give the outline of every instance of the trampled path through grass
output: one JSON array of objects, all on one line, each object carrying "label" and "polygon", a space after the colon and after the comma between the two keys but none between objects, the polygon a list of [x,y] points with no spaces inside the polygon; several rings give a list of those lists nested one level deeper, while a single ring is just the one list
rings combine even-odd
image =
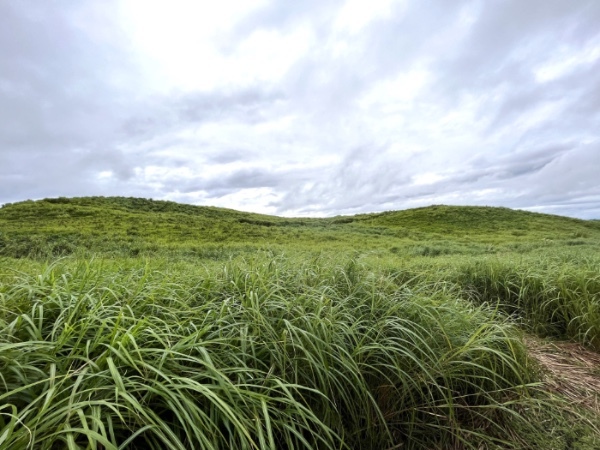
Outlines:
[{"label": "trampled path through grass", "polygon": [[546,389],[567,399],[575,405],[583,406],[596,414],[600,414],[600,353],[590,350],[579,344],[571,342],[546,341],[530,336],[525,340],[530,356],[542,367],[542,380]]}]

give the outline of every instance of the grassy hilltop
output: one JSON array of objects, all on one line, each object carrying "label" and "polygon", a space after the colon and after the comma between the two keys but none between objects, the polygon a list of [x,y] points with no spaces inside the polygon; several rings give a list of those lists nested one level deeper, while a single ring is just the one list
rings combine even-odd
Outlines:
[{"label": "grassy hilltop", "polygon": [[[600,223],[502,208],[477,207],[435,206],[410,210],[317,219],[292,219],[242,212],[220,208],[183,205],[172,202],[120,197],[89,197],[71,199],[63,198],[24,202],[6,205],[0,209],[0,253],[12,256],[57,256],[83,250],[130,256],[168,251],[178,254],[213,255],[225,246],[231,249],[254,251],[256,247],[345,250],[351,248],[358,250],[389,250],[402,253],[432,255],[455,253],[479,254],[505,250],[526,251],[540,247],[554,246],[597,245],[600,234]],[[221,252],[226,258],[230,254]]]},{"label": "grassy hilltop", "polygon": [[0,207],[0,449],[223,449],[380,449],[403,448],[426,449],[593,449],[600,448],[600,354],[600,223],[502,208],[438,206],[401,211],[317,219],[279,217],[145,199],[88,197],[21,202]]}]

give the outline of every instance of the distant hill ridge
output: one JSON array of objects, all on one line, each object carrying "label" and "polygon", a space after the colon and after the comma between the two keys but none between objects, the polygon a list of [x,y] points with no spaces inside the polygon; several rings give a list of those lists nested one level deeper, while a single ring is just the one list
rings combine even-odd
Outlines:
[{"label": "distant hill ridge", "polygon": [[429,245],[441,240],[449,240],[461,247],[454,250],[458,252],[475,243],[490,245],[512,242],[561,240],[567,245],[578,245],[587,243],[586,239],[600,242],[600,222],[497,207],[435,205],[421,208],[325,218],[288,218],[215,207],[189,205],[168,201],[128,197],[90,197],[68,198],[63,197],[7,204],[0,208],[0,254],[19,255],[24,252],[13,250],[17,248],[64,248],[66,253],[80,247],[93,251],[132,249],[131,253],[166,247],[179,249],[211,244],[262,245],[316,245],[320,248],[394,248],[412,246],[425,242]]},{"label": "distant hill ridge", "polygon": [[[388,225],[398,225],[399,221],[412,222],[437,220],[462,225],[472,225],[472,219],[487,221],[513,222],[517,219],[545,218],[549,220],[562,220],[580,224],[597,222],[597,220],[585,220],[556,215],[517,210],[504,207],[431,205],[431,206],[402,210],[396,210],[373,213],[366,213],[349,216],[338,216],[331,218],[301,218],[292,220],[331,221],[344,222],[348,223],[352,221],[374,221]],[[38,200],[28,200],[12,203],[8,203],[0,207],[0,212],[17,208],[26,208],[36,205],[38,213],[50,205],[59,205],[75,207],[85,207],[104,208],[134,212],[153,212],[187,214],[195,215],[220,216],[224,218],[237,218],[244,216],[276,220],[291,220],[284,217],[255,213],[245,212],[221,207],[193,205],[163,200],[157,200],[144,198],[115,196],[111,197],[92,196],[88,197],[67,197],[49,198]]]},{"label": "distant hill ridge", "polygon": [[204,214],[212,212],[217,212],[223,215],[232,214],[240,214],[240,212],[230,209],[217,207],[201,206],[179,203],[171,201],[149,199],[134,197],[111,197],[92,196],[88,197],[77,197],[69,198],[65,197],[49,198],[35,201],[31,200],[6,204],[1,208],[19,208],[34,205],[45,207],[49,205],[63,205],[77,207],[83,207],[106,208],[118,210],[125,210],[131,212],[161,212],[165,213],[200,214]]}]

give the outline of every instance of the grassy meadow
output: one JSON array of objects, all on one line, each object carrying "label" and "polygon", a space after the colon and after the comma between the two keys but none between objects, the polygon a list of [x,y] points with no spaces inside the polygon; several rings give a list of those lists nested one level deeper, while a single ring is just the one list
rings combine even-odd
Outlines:
[{"label": "grassy meadow", "polygon": [[[570,383],[571,370],[563,358],[550,371],[538,349],[571,345],[590,356],[600,353],[600,223],[501,208],[435,206],[410,210],[321,219],[293,219],[143,199],[92,197],[21,202],[0,207],[0,449],[566,449],[600,449],[600,410],[595,389]],[[600,367],[590,364],[584,379],[600,385]]]}]

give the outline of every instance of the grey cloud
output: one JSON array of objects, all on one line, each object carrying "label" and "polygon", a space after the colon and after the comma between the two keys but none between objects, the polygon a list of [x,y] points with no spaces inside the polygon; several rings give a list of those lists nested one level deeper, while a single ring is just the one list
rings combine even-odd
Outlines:
[{"label": "grey cloud", "polygon": [[243,123],[254,124],[265,120],[266,115],[271,107],[284,99],[282,94],[269,91],[263,88],[257,88],[235,90],[186,94],[179,94],[174,97],[161,97],[157,96],[146,100],[144,105],[133,112],[132,116],[126,119],[121,126],[121,135],[125,138],[148,138],[175,129],[201,125],[208,122],[219,121],[238,121]]},{"label": "grey cloud", "polygon": [[[286,194],[281,200],[271,203],[282,213],[288,210],[295,210],[302,213],[335,211],[339,213],[346,213],[351,210],[369,205],[388,201],[391,192],[409,183],[410,176],[401,161],[395,161],[386,154],[387,146],[381,146],[373,144],[365,144],[347,152],[340,162],[333,166],[321,169],[319,175],[315,176],[297,179],[287,190]],[[316,178],[317,182],[310,182]]]},{"label": "grey cloud", "polygon": [[546,166],[573,148],[573,144],[555,144],[553,145],[513,152],[499,157],[478,156],[468,163],[469,173],[458,177],[456,181],[465,182],[475,182],[485,178],[497,180],[508,180],[540,171]]},{"label": "grey cloud", "polygon": [[600,186],[597,181],[598,171],[600,164],[600,142],[574,148],[553,161],[536,174],[533,191],[540,198],[560,196],[564,199],[571,198],[575,200],[581,196],[600,193]]},{"label": "grey cloud", "polygon": [[335,0],[324,2],[321,0],[307,0],[300,2],[281,2],[275,1],[269,2],[254,12],[249,15],[235,26],[231,30],[228,34],[229,47],[238,42],[241,38],[246,37],[258,29],[284,29],[305,22],[310,22],[316,30],[322,37],[329,32],[330,26],[335,13],[343,4],[343,0]]},{"label": "grey cloud", "polygon": [[[84,152],[106,153],[108,159],[115,139],[114,130],[119,119],[125,89],[131,89],[129,82],[136,75],[128,61],[127,52],[116,48],[109,42],[99,42],[91,33],[85,33],[78,21],[85,17],[78,6],[65,2],[3,2],[0,7],[0,124],[0,190],[7,199],[56,195],[76,195],[96,192],[87,173],[80,170],[95,162],[82,156]],[[19,173],[19,183],[4,181],[7,173]],[[131,169],[120,167],[115,171],[124,174]],[[99,25],[102,17],[95,17],[96,23],[90,26]],[[110,80],[123,79],[123,84]]]},{"label": "grey cloud", "polygon": [[460,93],[488,92],[492,89],[504,87],[507,91],[505,98],[501,100],[499,106],[486,102],[480,112],[492,118],[490,128],[508,124],[520,114],[546,101],[592,96],[597,96],[595,86],[589,82],[589,75],[582,84],[573,79],[564,79],[538,86],[531,70],[548,59],[559,55],[558,51],[568,46],[576,50],[598,36],[597,24],[600,19],[600,3],[591,1],[580,1],[570,2],[533,0],[525,2],[488,2],[479,4],[479,14],[462,45],[456,47],[451,53],[434,65],[438,74],[438,81],[432,94],[447,104],[455,103]]},{"label": "grey cloud", "polygon": [[485,163],[480,161],[469,169],[469,174],[449,178],[434,185],[437,193],[452,191],[461,192],[468,198],[470,189],[494,189],[498,191],[483,200],[486,204],[501,205],[522,208],[537,208],[542,210],[546,207],[556,210],[560,204],[563,210],[576,211],[576,204],[592,206],[593,201],[600,200],[600,188],[595,180],[595,175],[600,164],[600,145],[597,143],[588,145],[558,147],[538,150],[528,155],[512,155],[497,161]]},{"label": "grey cloud", "polygon": [[[225,26],[211,46],[223,55],[233,57],[253,31],[276,30],[283,34],[297,27],[308,27],[315,41],[279,81],[224,86],[213,90],[158,93],[143,86],[144,73],[126,36],[114,19],[117,3],[112,1],[92,6],[67,2],[8,2],[0,4],[0,202],[59,195],[112,194],[164,197],[202,192],[201,199],[217,202],[230,194],[253,188],[270,188],[277,198],[265,200],[265,205],[284,215],[293,213],[329,215],[400,208],[433,202],[453,201],[530,208],[590,217],[600,211],[597,177],[600,116],[600,58],[571,67],[555,79],[539,83],[534,71],[551,60],[600,42],[600,3],[594,0],[424,1],[395,2],[388,17],[378,18],[355,34],[335,31],[332,26],[344,0],[267,3],[230,29]],[[361,102],[365,94],[409,70],[425,70],[431,78],[423,90],[396,105],[364,107]],[[166,174],[151,184],[140,175],[147,167]],[[431,183],[415,184],[421,174],[434,174]],[[545,104],[555,108],[545,116],[533,117]],[[458,126],[440,123],[455,112]],[[175,169],[187,169],[191,175],[183,180]],[[113,173],[103,181],[96,176],[101,172]]]},{"label": "grey cloud", "polygon": [[[229,193],[242,189],[268,187],[278,187],[282,185],[288,175],[285,171],[283,172],[272,171],[259,168],[245,168],[247,169],[236,170],[224,176],[210,177],[200,182],[194,182],[178,190],[184,193],[188,193],[198,191],[211,191],[216,190]],[[178,183],[172,187],[179,186]]]},{"label": "grey cloud", "polygon": [[463,46],[458,47],[444,60],[438,66],[447,77],[456,77],[450,86],[468,89],[483,87],[503,81],[520,66],[535,62],[550,55],[556,54],[556,50],[566,43],[576,46],[598,34],[597,28],[593,33],[591,23],[597,23],[600,16],[600,4],[592,1],[576,1],[572,2],[536,0],[522,2],[513,0],[505,2],[487,2],[478,4],[478,16],[465,39]]},{"label": "grey cloud", "polygon": [[[381,205],[392,205],[422,200],[423,204],[452,196],[465,199],[457,203],[491,205],[524,208],[532,208],[546,205],[555,209],[557,203],[564,203],[595,192],[600,196],[600,188],[595,188],[592,173],[595,167],[600,167],[600,152],[597,146],[574,147],[567,144],[507,155],[499,158],[475,158],[460,171],[446,173],[443,179],[428,185],[413,185],[408,175],[402,172],[402,166],[386,160],[371,164],[367,162],[374,157],[374,152],[354,152],[335,170],[331,171],[332,179],[328,182],[322,182],[304,193],[292,192],[277,206],[305,212],[314,211],[321,213],[333,208],[340,213],[353,213],[368,205],[372,211],[386,209]],[[496,191],[483,198],[474,197],[470,192],[486,189]],[[321,199],[322,208],[302,209],[303,204],[314,205],[317,198]],[[587,180],[578,188],[576,179]],[[345,191],[353,192],[353,196],[344,196]]]},{"label": "grey cloud", "polygon": [[219,152],[215,154],[209,155],[207,158],[208,161],[215,164],[226,164],[241,160],[248,157],[248,153],[243,150],[239,149],[228,149],[227,151]]},{"label": "grey cloud", "polygon": [[[357,36],[336,36],[332,26],[335,15],[343,5],[343,1],[325,2],[312,2],[300,2],[292,8],[280,2],[273,2],[250,17],[234,30],[233,41],[263,27],[284,30],[293,25],[305,24],[310,26],[318,42],[308,55],[293,66],[286,76],[283,84],[286,95],[293,100],[295,109],[313,117],[317,121],[341,121],[340,112],[353,108],[355,100],[374,83],[394,76],[400,70],[410,68],[412,63],[421,57],[420,51],[429,37],[444,21],[459,13],[445,2],[436,2],[428,7],[424,2],[411,2],[408,14],[402,13],[402,3],[392,4],[392,12],[389,18],[379,19],[370,24]],[[347,54],[332,56],[330,45],[339,43],[338,39],[348,45]],[[437,14],[430,14],[433,6]]]},{"label": "grey cloud", "polygon": [[[597,121],[600,119],[599,115],[600,111],[600,58],[594,63],[585,68],[577,71],[570,76],[556,81],[556,84],[563,85],[563,91],[571,91],[573,95],[573,100],[571,106],[571,113],[574,113],[577,119],[586,118]],[[578,87],[575,89],[568,89],[572,86]]]},{"label": "grey cloud", "polygon": [[[162,149],[166,144],[160,135],[209,121],[236,120],[246,123],[254,123],[261,120],[270,103],[280,101],[281,95],[260,88],[203,93],[181,94],[167,98],[157,97],[155,93],[140,98],[134,87],[138,73],[129,63],[127,51],[94,39],[76,22],[78,7],[65,3],[54,7],[37,2],[4,3],[0,8],[0,85],[0,188],[6,201],[18,199],[18,193],[35,198],[47,195],[73,195],[103,189],[93,183],[94,173],[111,170],[119,182],[131,180],[136,166],[157,162],[148,154],[140,154],[134,146],[156,140],[156,150]],[[235,159],[237,153],[228,150],[207,155],[217,163]],[[168,145],[177,144],[177,138],[167,135]],[[113,84],[111,78],[124,79],[124,85]],[[11,174],[15,173],[20,173],[17,184]],[[181,138],[179,143],[185,146],[189,142]],[[111,186],[117,192],[125,186]],[[129,155],[116,147],[128,148]]]},{"label": "grey cloud", "polygon": [[493,113],[493,117],[488,126],[488,131],[492,132],[499,127],[509,126],[525,114],[534,112],[535,108],[546,103],[558,102],[563,109],[539,125],[543,131],[564,134],[573,131],[579,133],[581,129],[594,129],[598,123],[597,111],[600,104],[600,95],[597,90],[600,86],[600,59],[588,68],[577,70],[557,80],[542,84],[538,84],[531,79],[513,80],[514,88],[508,93],[499,106]]},{"label": "grey cloud", "polygon": [[[525,154],[513,154],[496,159],[475,159],[463,171],[447,174],[443,180],[424,186],[411,185],[408,176],[391,176],[392,169],[387,173],[376,165],[352,164],[338,170],[335,181],[322,183],[306,194],[308,198],[292,194],[282,202],[287,207],[305,212],[314,211],[321,213],[332,207],[340,213],[353,213],[368,205],[372,211],[386,209],[381,205],[392,205],[416,201],[418,205],[435,202],[440,198],[462,198],[461,204],[478,204],[526,208],[547,207],[556,211],[560,204],[570,205],[569,199],[575,200],[581,195],[594,195],[600,200],[600,189],[593,187],[591,171],[600,166],[600,153],[595,146],[578,148],[566,145],[534,150]],[[323,209],[302,210],[301,205],[314,204],[314,199],[323,196]],[[495,191],[482,198],[473,196],[471,192],[487,189]],[[350,196],[338,195],[347,188],[354,194]],[[571,210],[564,206],[561,210],[572,214],[575,209],[571,204]],[[576,179],[588,180],[578,189]],[[352,170],[352,166],[361,168],[362,174]],[[587,206],[594,202],[582,202]]]},{"label": "grey cloud", "polygon": [[269,92],[262,89],[254,89],[231,92],[227,92],[219,95],[205,95],[207,94],[187,96],[179,104],[181,116],[185,119],[191,121],[202,121],[208,118],[215,119],[235,119],[250,123],[255,123],[259,121],[264,113],[264,107],[272,104],[282,99],[282,95]]}]

